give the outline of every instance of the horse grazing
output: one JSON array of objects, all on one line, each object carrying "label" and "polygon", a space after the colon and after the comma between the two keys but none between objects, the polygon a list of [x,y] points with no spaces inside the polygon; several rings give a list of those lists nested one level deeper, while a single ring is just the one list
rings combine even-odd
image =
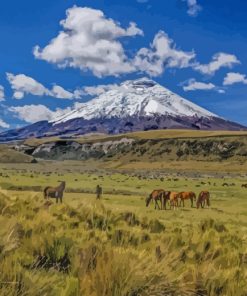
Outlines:
[{"label": "horse grazing", "polygon": [[190,200],[191,202],[191,207],[193,207],[193,201],[196,201],[196,194],[193,192],[181,192],[179,193],[178,194],[178,199],[180,199],[180,205],[179,203],[180,207],[182,202],[183,204],[183,208],[184,206],[184,201],[186,200]]},{"label": "horse grazing", "polygon": [[247,184],[242,184],[241,187],[243,188],[247,188]]},{"label": "horse grazing", "polygon": [[[151,201],[154,201],[155,203],[155,209],[158,208],[158,209],[162,209],[162,204],[163,194],[164,190],[163,189],[159,189],[157,190],[153,190],[150,195],[146,198],[146,207],[148,207]],[[160,208],[159,203],[160,201],[161,206]]]},{"label": "horse grazing", "polygon": [[201,192],[200,193],[198,197],[197,202],[196,204],[197,208],[198,209],[201,205],[201,208],[204,208],[205,204],[206,203],[209,208],[210,204],[210,193],[207,191],[203,191]]},{"label": "horse grazing", "polygon": [[58,203],[58,198],[62,204],[63,194],[63,193],[65,189],[66,184],[63,180],[60,185],[57,187],[46,187],[44,190],[44,197],[45,199],[52,198],[56,198],[56,203]]},{"label": "horse grazing", "polygon": [[174,211],[177,207],[178,209],[178,199],[179,193],[175,192],[170,192],[169,196],[170,204],[170,210],[173,206]]}]

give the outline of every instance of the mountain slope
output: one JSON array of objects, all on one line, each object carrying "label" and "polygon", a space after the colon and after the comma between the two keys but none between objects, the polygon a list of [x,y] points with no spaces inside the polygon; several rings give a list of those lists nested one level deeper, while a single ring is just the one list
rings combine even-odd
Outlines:
[{"label": "mountain slope", "polygon": [[77,108],[66,114],[55,119],[50,122],[44,121],[33,124],[23,128],[9,131],[0,134],[0,142],[7,141],[25,139],[32,137],[69,136],[76,136],[93,132],[111,134],[161,129],[185,129],[208,130],[241,130],[246,128],[239,124],[228,121],[189,101],[173,93],[150,79],[143,78],[137,80],[127,81],[100,95],[100,96],[85,103],[77,104]]},{"label": "mountain slope", "polygon": [[106,119],[117,117],[117,118],[136,117],[141,117],[157,115],[171,115],[169,116],[191,117],[195,116],[200,117],[218,117],[218,116],[175,94],[150,79],[144,78],[132,81],[127,81],[118,86],[113,89],[102,94],[98,97],[88,102],[83,104],[80,108],[69,113],[52,121],[56,124],[77,118],[83,118],[87,120],[102,118],[108,118]]}]

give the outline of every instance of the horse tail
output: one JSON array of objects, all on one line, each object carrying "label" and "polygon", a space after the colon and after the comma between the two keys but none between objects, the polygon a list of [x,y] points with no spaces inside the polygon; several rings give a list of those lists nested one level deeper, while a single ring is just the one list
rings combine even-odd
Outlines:
[{"label": "horse tail", "polygon": [[44,198],[45,200],[48,196],[47,195],[47,191],[49,188],[50,187],[46,187],[44,190]]}]

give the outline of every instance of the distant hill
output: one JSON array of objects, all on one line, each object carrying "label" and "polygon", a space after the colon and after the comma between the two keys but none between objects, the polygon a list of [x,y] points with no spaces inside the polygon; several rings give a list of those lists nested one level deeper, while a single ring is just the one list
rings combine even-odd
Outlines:
[{"label": "distant hill", "polygon": [[[125,164],[129,166],[131,164],[143,162],[151,164],[154,163],[171,163],[196,162],[202,162],[218,163],[221,162],[227,163],[234,162],[245,164],[247,155],[247,132],[213,131],[170,130],[158,130],[160,131],[137,132],[121,135],[88,135],[77,138],[71,139],[45,138],[41,139],[28,139],[18,146],[18,150],[35,158],[39,158],[47,160],[93,160],[103,163],[112,163],[113,166]],[[192,165],[191,169],[195,168]]]},{"label": "distant hill", "polygon": [[22,152],[17,151],[6,145],[1,144],[0,147],[0,163],[29,163],[32,161],[33,157]]}]

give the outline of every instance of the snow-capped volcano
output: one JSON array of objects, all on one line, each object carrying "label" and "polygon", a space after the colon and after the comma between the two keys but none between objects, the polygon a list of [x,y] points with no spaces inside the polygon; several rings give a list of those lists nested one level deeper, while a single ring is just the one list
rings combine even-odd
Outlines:
[{"label": "snow-capped volcano", "polygon": [[107,91],[95,98],[85,103],[77,103],[74,110],[49,122],[45,121],[38,122],[23,128],[7,131],[0,134],[0,142],[7,141],[25,139],[30,137],[71,136],[77,136],[89,133],[99,133],[116,134],[137,131],[142,131],[158,129],[186,129],[209,130],[241,130],[247,128],[237,123],[226,120],[175,94],[152,80],[145,78],[136,80],[123,82],[122,84],[113,86]]},{"label": "snow-capped volcano", "polygon": [[61,123],[76,118],[82,118],[88,120],[103,118],[114,118],[141,117],[157,115],[167,115],[183,117],[187,116],[190,117],[206,117],[204,118],[213,117],[218,117],[218,116],[175,94],[169,90],[150,79],[146,78],[123,82],[119,86],[115,86],[110,90],[104,93],[84,104],[80,104],[80,108],[76,109],[69,113],[60,117],[59,117],[52,121],[55,124]]}]

